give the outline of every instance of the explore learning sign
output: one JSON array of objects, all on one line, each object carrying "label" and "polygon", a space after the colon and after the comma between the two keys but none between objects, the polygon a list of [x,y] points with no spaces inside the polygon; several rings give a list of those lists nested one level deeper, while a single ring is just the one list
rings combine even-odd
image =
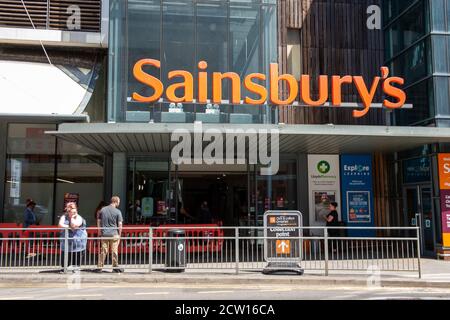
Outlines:
[{"label": "explore learning sign", "polygon": [[[342,208],[342,217],[348,227],[374,227],[374,207],[372,179],[372,159],[371,155],[342,155],[340,163],[341,169]],[[348,230],[349,236],[370,236],[374,235],[372,230]]]}]

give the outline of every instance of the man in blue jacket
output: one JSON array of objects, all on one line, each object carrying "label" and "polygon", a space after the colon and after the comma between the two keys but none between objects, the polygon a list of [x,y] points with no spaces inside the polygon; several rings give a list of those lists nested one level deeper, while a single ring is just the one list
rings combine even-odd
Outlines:
[{"label": "man in blue jacket", "polygon": [[27,207],[24,214],[24,220],[23,227],[25,228],[27,228],[31,225],[36,225],[37,223],[36,214],[35,216],[34,210],[36,206],[36,203],[32,200],[27,203]]}]

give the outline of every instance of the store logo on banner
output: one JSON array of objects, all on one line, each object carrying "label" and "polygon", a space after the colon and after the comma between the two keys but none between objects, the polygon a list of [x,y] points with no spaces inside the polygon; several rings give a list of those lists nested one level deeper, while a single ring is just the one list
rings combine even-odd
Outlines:
[{"label": "store logo on banner", "polygon": [[349,176],[347,175],[356,176],[368,176],[371,174],[371,170],[370,166],[358,165],[344,165],[343,167],[344,175]]},{"label": "store logo on banner", "polygon": [[440,188],[441,190],[450,189],[450,154],[441,154],[440,153],[439,158],[440,176],[439,174],[440,181]]},{"label": "store logo on banner", "polygon": [[331,168],[330,164],[326,161],[320,161],[317,166],[318,172],[324,175],[328,173],[329,172]]},{"label": "store logo on banner", "polygon": [[[161,69],[161,61],[153,59],[143,59],[136,62],[133,68],[133,76],[139,82],[152,89],[153,95],[145,96],[138,92],[132,92],[132,100],[142,103],[157,103],[164,95],[170,103],[193,103],[196,96],[196,103],[205,104],[209,103],[222,104],[224,82],[228,81],[231,85],[231,96],[228,100],[235,105],[263,105],[267,104],[284,106],[291,105],[300,100],[306,106],[314,107],[323,106],[330,101],[331,106],[342,106],[342,92],[349,86],[354,86],[364,109],[353,111],[353,117],[358,118],[364,117],[369,111],[377,94],[381,93],[388,98],[383,101],[383,106],[390,109],[399,109],[403,107],[407,98],[405,91],[401,87],[405,82],[403,78],[389,76],[390,71],[388,67],[381,67],[379,76],[374,77],[371,83],[367,83],[362,76],[337,76],[320,75],[316,80],[320,95],[315,101],[312,97],[312,80],[309,75],[301,75],[300,82],[291,74],[279,74],[280,69],[278,63],[271,63],[269,75],[258,73],[249,74],[243,79],[236,72],[207,72],[208,64],[205,60],[198,63],[197,80],[192,72],[181,70],[175,70],[168,72],[167,79],[173,80],[171,84],[165,87],[161,80],[151,75],[147,68],[151,67]],[[285,98],[280,97],[280,87],[282,83],[286,83],[289,95]],[[243,96],[243,87],[254,96]],[[208,92],[212,92],[210,97]]]},{"label": "store logo on banner", "polygon": [[439,154],[438,157],[439,175],[440,191],[441,213],[441,218],[443,238],[443,246],[446,248],[450,248],[450,154]]}]

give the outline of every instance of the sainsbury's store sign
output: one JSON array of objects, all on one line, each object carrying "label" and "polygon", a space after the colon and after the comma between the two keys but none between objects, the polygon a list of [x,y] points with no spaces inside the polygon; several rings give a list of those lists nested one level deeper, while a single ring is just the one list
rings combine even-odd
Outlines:
[{"label": "sainsbury's store sign", "polygon": [[[380,76],[375,77],[370,85],[366,83],[362,76],[331,76],[331,82],[328,75],[320,75],[318,81],[319,94],[317,99],[311,98],[311,80],[309,75],[302,75],[299,82],[290,74],[279,74],[279,66],[275,63],[270,64],[270,72],[269,76],[259,73],[253,73],[246,76],[243,81],[237,73],[231,72],[222,73],[218,72],[212,72],[212,98],[208,97],[209,75],[207,71],[208,63],[201,60],[198,64],[199,73],[196,80],[197,94],[197,102],[207,104],[209,100],[218,105],[222,102],[223,80],[231,80],[231,103],[236,104],[261,105],[269,102],[274,105],[291,105],[299,99],[307,106],[321,106],[327,103],[330,99],[333,106],[342,106],[342,89],[344,85],[354,85],[362,101],[363,109],[353,111],[353,117],[358,118],[365,116],[373,103],[377,90],[381,89],[386,98],[383,102],[383,106],[390,109],[398,109],[403,107],[406,101],[406,94],[402,88],[405,79],[397,77],[389,77],[389,67],[380,67]],[[157,78],[147,73],[143,67],[161,68],[161,62],[153,59],[143,59],[134,64],[133,75],[136,80],[154,90],[152,96],[143,96],[135,91],[132,95],[132,99],[137,102],[152,103],[159,101],[164,94],[168,101],[176,103],[192,103],[194,99],[194,77],[192,73],[182,70],[175,70],[168,73],[168,80],[180,80],[165,88],[162,82]],[[283,81],[287,85],[288,93],[286,97],[280,97],[280,85]],[[242,97],[241,84],[245,87],[247,91],[252,93],[255,97]],[[269,90],[265,87],[269,84]]]}]

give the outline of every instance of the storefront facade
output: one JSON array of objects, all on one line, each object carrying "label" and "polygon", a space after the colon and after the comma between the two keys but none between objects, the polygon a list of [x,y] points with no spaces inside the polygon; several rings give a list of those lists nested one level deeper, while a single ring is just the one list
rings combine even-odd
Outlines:
[{"label": "storefront facade", "polygon": [[[385,64],[397,75],[405,78],[405,89],[410,101],[414,103],[414,112],[399,110],[391,115],[392,123],[398,126],[414,126],[449,127],[450,102],[449,93],[450,70],[448,65],[449,57],[448,46],[450,21],[446,13],[450,8],[450,4],[446,1],[412,0],[408,1],[383,1],[385,51]],[[423,249],[429,254],[438,251],[443,243],[443,234],[448,222],[443,210],[440,183],[440,166],[438,162],[439,154],[446,154],[449,149],[448,144],[435,144],[394,154],[390,161],[390,168],[397,178],[390,191],[395,194],[394,209],[401,213],[398,222],[407,225],[416,225],[416,212],[422,213]]]},{"label": "storefront facade", "polygon": [[[303,213],[305,226],[323,225],[322,213],[330,201],[338,201],[340,218],[350,226],[411,226],[421,222],[423,253],[433,256],[444,247],[439,176],[438,155],[447,151],[450,135],[445,122],[450,109],[444,93],[448,94],[448,75],[442,61],[433,58],[446,40],[447,29],[441,30],[435,1],[410,1],[403,7],[395,7],[396,1],[376,1],[386,16],[383,30],[366,28],[367,7],[374,2],[364,0],[344,3],[341,11],[335,3],[309,1],[241,0],[109,0],[109,31],[108,58],[102,63],[103,89],[95,88],[96,96],[84,111],[91,118],[46,123],[6,120],[2,124],[5,135],[5,184],[1,193],[4,205],[3,222],[19,222],[26,198],[36,199],[42,208],[45,224],[54,223],[66,194],[78,194],[81,210],[92,225],[95,207],[100,200],[119,194],[122,200],[121,208],[127,224],[150,224],[219,222],[228,226],[261,226],[263,213],[268,210],[298,210]],[[319,76],[361,76],[368,86],[380,74],[382,65],[389,67],[389,76],[404,77],[407,102],[414,108],[394,111],[381,107],[384,98],[382,90],[377,90],[368,113],[361,117],[353,116],[362,109],[359,92],[355,86],[344,86],[341,93],[343,107],[312,107],[298,101],[281,106],[270,102],[257,104],[246,103],[260,98],[243,80],[250,74],[268,75],[276,62],[279,75],[290,74],[298,82],[302,74],[310,76],[310,100],[320,99]],[[175,164],[172,157],[174,144],[170,134],[182,128],[195,137],[195,125],[200,123],[204,129],[234,129],[275,130],[279,131],[279,171],[274,175],[262,175],[262,165],[248,162],[232,164]],[[175,69],[193,76],[193,101],[177,102],[167,98],[167,88],[180,82],[169,73]],[[156,61],[161,65],[142,64],[140,72],[161,82],[165,92],[152,102],[135,97],[152,97],[159,90],[136,76],[136,65],[144,59]],[[214,73],[236,73],[240,80],[238,87],[229,78],[221,82],[220,102],[210,102],[216,90],[212,84]],[[280,80],[278,98],[287,100],[293,89]],[[203,202],[208,203],[211,214],[209,221],[203,221],[198,211]],[[189,93],[186,86],[172,90],[174,97],[186,97]],[[255,81],[267,92],[271,92],[270,81]],[[332,19],[337,12],[345,12],[345,19]],[[238,89],[242,101],[232,101]],[[204,91],[199,78],[209,83]],[[403,29],[404,40],[397,39]],[[318,30],[319,21],[325,28]],[[383,52],[383,39],[387,45]]]}]

